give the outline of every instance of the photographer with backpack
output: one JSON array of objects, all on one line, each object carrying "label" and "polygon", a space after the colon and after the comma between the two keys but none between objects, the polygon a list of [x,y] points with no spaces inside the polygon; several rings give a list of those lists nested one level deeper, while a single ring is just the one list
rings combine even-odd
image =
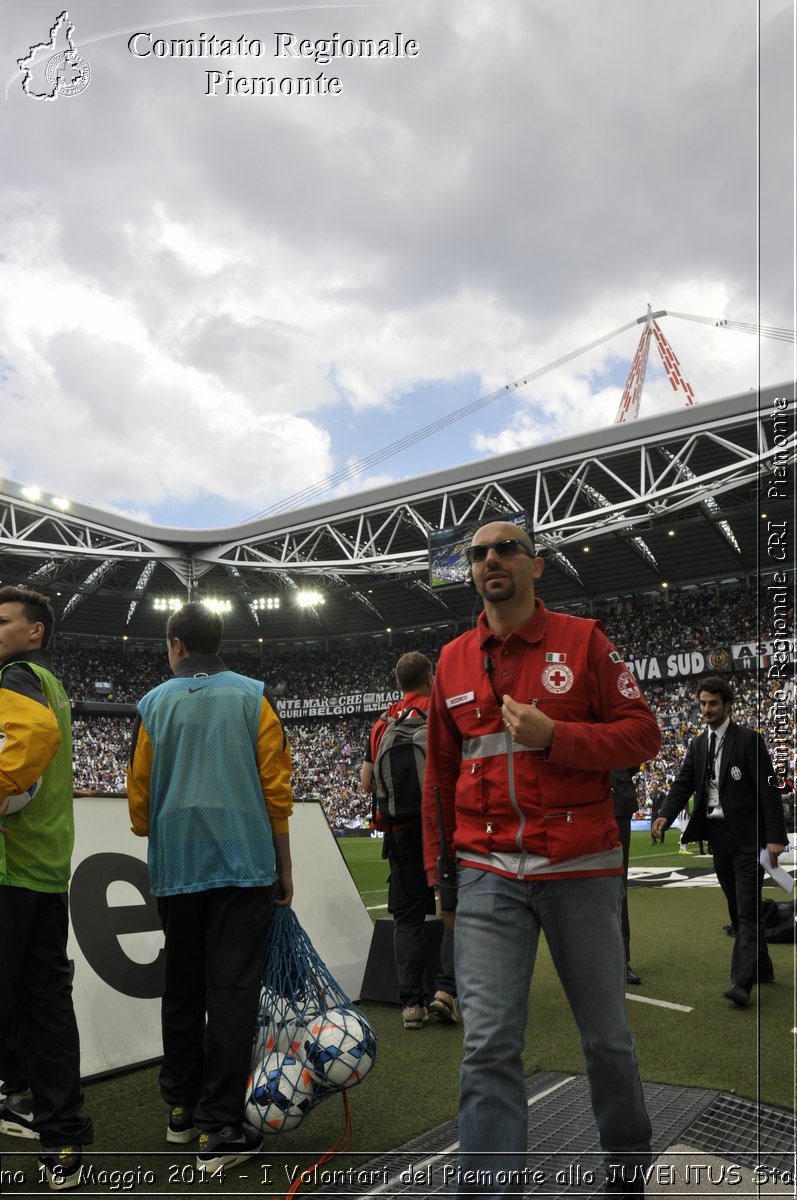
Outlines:
[{"label": "photographer with backpack", "polygon": [[440,970],[435,980],[435,992],[427,1010],[425,981],[426,965],[424,926],[426,915],[435,912],[434,889],[428,885],[424,868],[421,817],[422,784],[426,755],[426,728],[433,681],[433,667],[426,655],[413,651],[404,654],[397,663],[396,678],[403,695],[374,723],[361,773],[362,790],[373,796],[373,821],[384,834],[383,858],[389,861],[388,909],[394,919],[394,952],[404,1028],[410,1030],[421,1029],[431,1015],[450,1025],[459,1021],[454,975],[453,930],[445,925],[440,950]]}]

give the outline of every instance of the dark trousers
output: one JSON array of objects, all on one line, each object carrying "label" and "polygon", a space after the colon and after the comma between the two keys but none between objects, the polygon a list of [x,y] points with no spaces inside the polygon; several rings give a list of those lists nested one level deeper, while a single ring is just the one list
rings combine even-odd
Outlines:
[{"label": "dark trousers", "polygon": [[158,908],[165,935],[165,979],[162,1009],[163,1062],[160,1074],[161,1095],[168,1105],[181,1104],[193,1112],[194,1125],[202,1131],[216,1132],[229,1125],[240,1129],[244,1115],[246,1082],[249,1072],[273,895],[272,886],[247,888],[225,887],[195,893],[157,898]]},{"label": "dark trousers", "polygon": [[7,1095],[30,1088],[33,1096],[33,1126],[46,1148],[89,1144],[92,1140],[92,1120],[80,1113],[83,1101],[80,1079],[80,1045],[72,998],[71,972],[66,950],[68,933],[68,898],[66,893],[44,893],[7,885],[0,886],[0,1029],[3,1041],[0,1050],[0,1074]]},{"label": "dark trousers", "polygon": [[762,895],[763,871],[753,850],[739,850],[725,821],[713,819],[708,822],[709,832],[716,874],[727,901],[732,924],[736,933],[731,964],[731,981],[749,990],[756,981],[759,974],[765,978],[773,976],[773,965],[765,940],[762,922]]},{"label": "dark trousers", "polygon": [[[419,825],[386,832],[386,847],[390,868],[388,891],[388,909],[394,919],[394,952],[400,1000],[404,1006],[424,1003],[426,995],[426,957],[424,929],[426,915],[434,913],[434,890],[428,886],[423,863],[422,829]],[[440,970],[434,981],[434,989],[456,995],[453,953],[453,932],[445,925],[440,950]]]},{"label": "dark trousers", "polygon": [[629,860],[630,852],[631,829],[632,816],[614,816],[617,825],[623,853],[623,881],[624,887],[621,908],[621,925],[625,950],[626,963],[630,962],[630,925],[627,898]]}]

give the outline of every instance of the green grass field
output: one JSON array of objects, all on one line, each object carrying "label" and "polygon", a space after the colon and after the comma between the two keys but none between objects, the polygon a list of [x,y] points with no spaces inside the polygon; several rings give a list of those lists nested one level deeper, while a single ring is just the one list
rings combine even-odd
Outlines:
[{"label": "green grass field", "polygon": [[[382,840],[377,838],[342,838],[339,843],[365,903],[374,918],[385,915],[387,866],[381,858]],[[634,831],[631,836],[630,867],[672,869],[691,867],[711,868],[711,856],[685,856],[678,853],[678,830],[673,830],[667,834],[664,845],[653,846],[648,831]],[[772,895],[778,895],[778,889],[774,889]]]},{"label": "green grass field", "polygon": [[[751,1009],[735,1010],[722,995],[728,981],[732,941],[722,929],[728,921],[727,907],[719,887],[629,887],[632,961],[643,981],[641,987],[628,989],[630,1014],[644,1079],[721,1089],[788,1108],[793,1106],[795,1091],[795,951],[789,944],[771,946],[777,982],[755,990]],[[584,1073],[577,1031],[543,941],[534,981],[526,1048],[527,1071],[564,1070]],[[355,838],[342,840],[341,847],[372,919],[386,915],[386,863],[381,860],[381,839]],[[630,868],[655,869],[712,868],[711,856],[684,856],[678,853],[677,830],[671,833],[663,846],[653,846],[646,830],[632,833]],[[680,1006],[677,1010],[644,1002],[652,999]],[[775,900],[784,899],[777,887],[763,892]]]},{"label": "green grass field", "polygon": [[[719,1089],[785,1108],[794,1107],[795,1026],[794,947],[785,944],[772,946],[777,982],[759,989],[749,1010],[734,1009],[722,996],[728,975],[732,943],[722,929],[728,915],[718,887],[632,887],[629,892],[633,961],[644,982],[631,990],[628,1006],[644,1080]],[[361,1085],[349,1091],[353,1130],[350,1153],[333,1166],[359,1165],[456,1116],[458,1071],[462,1044],[462,1028],[432,1024],[417,1032],[404,1032],[397,1005],[362,1004],[379,1038],[377,1064]],[[172,1195],[196,1191],[195,1146],[178,1152],[164,1143],[166,1110],[158,1095],[157,1068],[149,1067],[91,1083],[86,1086],[86,1109],[95,1119],[95,1144],[86,1159],[102,1172],[127,1172],[125,1190]],[[343,1101],[338,1095],[317,1107],[297,1129],[268,1140],[263,1155],[204,1188],[231,1194],[285,1195],[291,1170],[305,1169],[340,1138],[344,1125]],[[527,1073],[550,1070],[583,1073],[583,1060],[575,1026],[543,942],[532,991],[524,1060]],[[373,919],[385,915],[386,870],[379,839],[352,838],[339,843]],[[0,1135],[0,1165],[5,1195],[37,1194],[47,1190],[37,1179],[34,1144]],[[648,833],[635,833],[632,846],[632,867],[711,866],[711,860],[679,856],[675,837],[672,846],[651,847]],[[90,1190],[94,1196],[117,1194],[122,1184],[102,1186],[100,1176]],[[10,1187],[5,1172],[24,1171],[27,1185]],[[681,1006],[674,1009],[644,1002],[642,998]],[[766,894],[778,899],[783,894],[769,888]],[[314,1190],[308,1183],[299,1195]]]}]

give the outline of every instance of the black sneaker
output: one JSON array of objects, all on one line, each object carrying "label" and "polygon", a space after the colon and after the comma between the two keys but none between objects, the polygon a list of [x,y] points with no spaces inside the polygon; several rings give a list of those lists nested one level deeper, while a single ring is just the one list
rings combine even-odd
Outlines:
[{"label": "black sneaker", "polygon": [[259,1153],[263,1143],[263,1135],[248,1125],[244,1125],[239,1131],[229,1125],[216,1133],[201,1132],[199,1136],[199,1150],[197,1158],[197,1168],[207,1173],[212,1173],[222,1167],[231,1167],[243,1162]]},{"label": "black sneaker", "polygon": [[64,1146],[65,1147],[47,1149],[42,1146],[42,1152],[39,1157],[39,1162],[44,1169],[50,1190],[57,1191],[71,1189],[80,1186],[82,1169],[82,1156],[80,1147]]},{"label": "black sneaker", "polygon": [[184,1106],[174,1105],[170,1107],[169,1121],[167,1127],[166,1140],[171,1143],[185,1144],[194,1140],[198,1136],[199,1130],[193,1125],[193,1112]]},{"label": "black sneaker", "polygon": [[0,1132],[13,1136],[34,1140],[38,1140],[39,1136],[33,1128],[33,1114],[32,1097],[27,1094],[17,1094],[8,1096],[0,1107]]}]

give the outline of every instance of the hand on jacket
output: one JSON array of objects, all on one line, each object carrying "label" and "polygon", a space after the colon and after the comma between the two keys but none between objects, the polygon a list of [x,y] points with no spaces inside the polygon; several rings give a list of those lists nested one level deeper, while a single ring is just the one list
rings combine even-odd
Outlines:
[{"label": "hand on jacket", "polygon": [[502,715],[506,727],[515,742],[537,749],[547,748],[552,744],[555,726],[553,720],[544,714],[533,704],[525,704],[517,702],[509,695],[503,695]]}]

